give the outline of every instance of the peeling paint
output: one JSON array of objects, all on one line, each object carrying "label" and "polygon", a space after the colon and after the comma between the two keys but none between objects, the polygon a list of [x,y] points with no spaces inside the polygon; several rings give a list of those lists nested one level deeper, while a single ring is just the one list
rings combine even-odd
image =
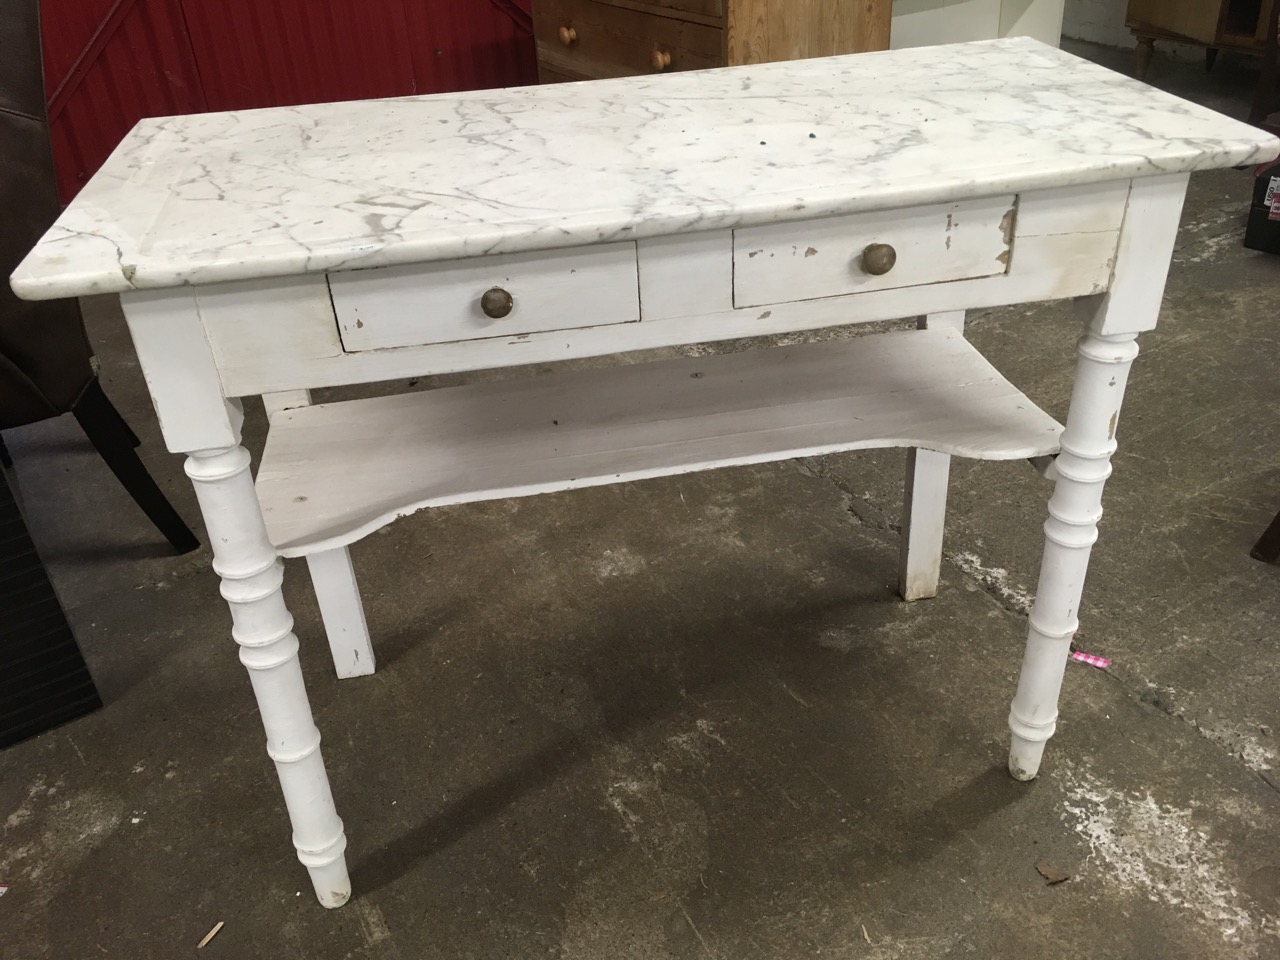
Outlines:
[{"label": "peeling paint", "polygon": [[1004,243],[1008,246],[1012,245],[1014,238],[1014,233],[1016,218],[1017,204],[1015,200],[1014,205],[1004,214],[1001,220],[1000,227]]}]

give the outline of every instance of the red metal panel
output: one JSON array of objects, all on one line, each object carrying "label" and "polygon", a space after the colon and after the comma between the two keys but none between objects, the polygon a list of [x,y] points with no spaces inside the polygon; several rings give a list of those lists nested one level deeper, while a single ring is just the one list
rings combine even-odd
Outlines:
[{"label": "red metal panel", "polygon": [[[191,52],[179,0],[146,0],[135,5],[96,60],[87,65],[51,128],[60,194],[68,201],[141,117],[197,112],[207,109]],[[73,37],[87,44],[98,24],[83,31],[64,14],[68,3],[45,3],[42,16],[47,53],[45,62],[57,65],[65,72],[74,63],[84,47],[69,53],[58,45]],[[50,94],[58,84],[48,75],[45,82]],[[104,16],[112,4],[108,1],[101,12]]]},{"label": "red metal panel", "polygon": [[528,29],[530,0],[45,0],[42,11],[47,93],[57,95],[51,128],[62,196],[68,201],[139,118],[147,116],[496,87],[536,82],[535,48]]},{"label": "red metal panel", "polygon": [[[479,0],[440,0],[430,3],[407,1],[405,7],[419,93],[429,93],[528,84],[537,82],[536,54],[532,37],[508,14],[492,3]],[[518,5],[527,9],[527,1]]]},{"label": "red metal panel", "polygon": [[209,108],[223,110],[404,95],[414,92],[413,64],[409,54],[402,0],[271,0],[182,0]]},{"label": "red metal panel", "polygon": [[105,16],[113,5],[114,0],[41,0],[41,24],[46,88],[51,92],[62,82],[71,66],[88,43]]}]

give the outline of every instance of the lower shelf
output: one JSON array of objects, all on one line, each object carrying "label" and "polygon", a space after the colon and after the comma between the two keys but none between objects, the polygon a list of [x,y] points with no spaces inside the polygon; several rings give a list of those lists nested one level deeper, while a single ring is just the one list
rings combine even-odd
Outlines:
[{"label": "lower shelf", "polygon": [[274,416],[256,483],[270,538],[283,556],[301,556],[354,542],[396,518],[426,507],[496,499],[862,448],[912,446],[978,459],[1018,459],[1056,453],[1062,427],[1001,376],[958,332],[926,329],[725,355],[611,367],[293,409]]}]

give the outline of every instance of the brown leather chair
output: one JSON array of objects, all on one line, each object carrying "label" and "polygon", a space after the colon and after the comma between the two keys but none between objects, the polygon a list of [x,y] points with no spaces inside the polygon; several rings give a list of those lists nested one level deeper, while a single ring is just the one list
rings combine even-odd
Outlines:
[{"label": "brown leather chair", "polygon": [[34,302],[20,301],[8,287],[8,276],[59,213],[44,93],[38,0],[1,0],[0,5],[0,281],[0,431],[71,412],[105,461],[140,507],[179,553],[195,549],[200,544],[147,473],[135,451],[138,440],[102,391],[77,300]]}]

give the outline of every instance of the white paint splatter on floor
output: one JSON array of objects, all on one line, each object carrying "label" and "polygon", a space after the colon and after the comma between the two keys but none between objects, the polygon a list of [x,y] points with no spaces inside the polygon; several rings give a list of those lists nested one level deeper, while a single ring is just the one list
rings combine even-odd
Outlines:
[{"label": "white paint splatter on floor", "polygon": [[1238,943],[1255,938],[1259,930],[1257,919],[1243,906],[1244,900],[1231,880],[1225,861],[1225,847],[1200,828],[1194,810],[1160,802],[1150,791],[1126,791],[1113,788],[1085,771],[1069,765],[1062,768],[1067,796],[1062,817],[1092,849],[1082,875],[1096,869],[1110,881],[1126,889],[1138,891],[1155,903],[1186,911],[1219,931],[1226,942]]},{"label": "white paint splatter on floor", "polygon": [[1198,730],[1205,738],[1226,748],[1254,772],[1260,773],[1273,770],[1277,764],[1276,752],[1261,742],[1261,727],[1257,724],[1244,724],[1226,720],[1214,721],[1198,720],[1196,724]]},{"label": "white paint splatter on floor", "polygon": [[1027,590],[1016,584],[1010,583],[1010,575],[1006,569],[998,567],[988,566],[974,553],[965,551],[946,554],[947,559],[963,572],[977,581],[1000,598],[1006,605],[1023,613],[1029,613],[1035,597]]},{"label": "white paint splatter on floor", "polygon": [[1211,262],[1221,260],[1224,254],[1240,246],[1240,238],[1232,231],[1223,234],[1201,238],[1185,243],[1172,259],[1176,264]]}]

